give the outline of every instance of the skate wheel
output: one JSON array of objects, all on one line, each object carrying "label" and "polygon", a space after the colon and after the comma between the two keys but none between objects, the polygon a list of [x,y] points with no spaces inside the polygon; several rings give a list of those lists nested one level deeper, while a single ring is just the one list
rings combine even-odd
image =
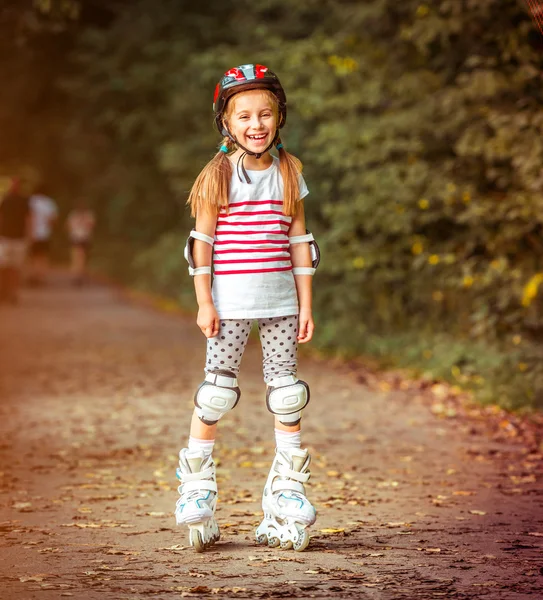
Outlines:
[{"label": "skate wheel", "polygon": [[282,550],[288,550],[292,548],[293,546],[293,542],[290,540],[283,540],[285,541],[281,541],[280,546]]},{"label": "skate wheel", "polygon": [[202,538],[200,531],[196,529],[190,529],[190,544],[194,547],[196,552],[200,553],[205,550],[205,545]]},{"label": "skate wheel", "polygon": [[268,544],[268,539],[266,535],[264,534],[259,534],[257,535],[256,536],[256,540],[258,544],[263,545]]},{"label": "skate wheel", "polygon": [[279,546],[280,544],[280,540],[276,537],[273,536],[268,538],[268,546],[274,548]]},{"label": "skate wheel", "polygon": [[299,534],[298,538],[294,541],[292,546],[294,550],[299,552],[305,550],[309,544],[310,538],[308,533],[304,530],[299,530]]}]

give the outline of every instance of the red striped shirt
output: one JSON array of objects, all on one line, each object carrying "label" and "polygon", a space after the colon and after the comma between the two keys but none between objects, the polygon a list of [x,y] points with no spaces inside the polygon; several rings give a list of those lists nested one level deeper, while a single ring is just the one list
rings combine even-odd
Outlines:
[{"label": "red striped shirt", "polygon": [[[288,231],[293,218],[283,214],[279,207],[283,205],[282,201],[271,199],[269,200],[251,200],[230,203],[229,209],[238,209],[231,212],[221,211],[216,227],[214,253],[214,275],[254,274],[287,271],[292,269],[289,250]],[[223,265],[237,265],[229,269]],[[229,254],[228,258],[224,257],[225,252]]]}]

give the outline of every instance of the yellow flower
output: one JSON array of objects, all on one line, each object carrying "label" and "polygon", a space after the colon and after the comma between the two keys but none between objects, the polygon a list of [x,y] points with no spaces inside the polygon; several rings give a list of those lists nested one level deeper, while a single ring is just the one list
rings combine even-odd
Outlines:
[{"label": "yellow flower", "polygon": [[421,242],[417,241],[412,245],[411,250],[412,254],[415,255],[420,255],[423,251],[423,246]]},{"label": "yellow flower", "polygon": [[421,209],[424,210],[428,209],[429,205],[429,203],[427,199],[423,198],[419,200],[418,204]]},{"label": "yellow flower", "polygon": [[328,64],[335,67],[336,73],[341,74],[350,73],[358,69],[358,65],[357,61],[350,57],[343,58],[339,56],[335,55],[328,56]]},{"label": "yellow flower", "polygon": [[474,282],[474,278],[472,276],[468,275],[465,275],[463,279],[463,286],[466,288],[468,288],[472,286]]},{"label": "yellow flower", "polygon": [[543,273],[538,273],[532,276],[532,277],[525,286],[523,290],[522,305],[526,307],[530,306],[530,305],[537,295],[539,286],[543,281]]},{"label": "yellow flower", "polygon": [[353,259],[352,263],[354,268],[359,269],[363,269],[365,266],[365,259],[362,257],[357,257]]},{"label": "yellow flower", "polygon": [[471,201],[471,196],[469,192],[467,191],[465,191],[462,196],[463,201],[466,205],[467,204]]},{"label": "yellow flower", "polygon": [[439,256],[435,254],[432,254],[428,259],[429,264],[434,265],[438,264],[440,260]]},{"label": "yellow flower", "polygon": [[522,340],[521,336],[517,334],[518,335],[514,335],[512,339],[514,345],[518,345],[520,344]]},{"label": "yellow flower", "polygon": [[528,368],[528,365],[526,363],[520,362],[519,364],[518,362],[518,367],[521,372],[525,372]]},{"label": "yellow flower", "polygon": [[416,14],[417,17],[422,18],[426,16],[429,12],[430,10],[427,4],[422,4],[417,7]]}]

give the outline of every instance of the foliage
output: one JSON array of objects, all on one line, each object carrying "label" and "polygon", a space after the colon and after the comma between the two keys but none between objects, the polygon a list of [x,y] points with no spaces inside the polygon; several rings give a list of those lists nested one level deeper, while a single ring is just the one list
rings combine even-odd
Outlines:
[{"label": "foliage", "polygon": [[[142,0],[123,13],[106,29],[88,29],[79,41],[75,74],[65,86],[81,109],[71,135],[69,163],[87,184],[99,207],[104,235],[126,238],[143,252],[137,259],[138,269],[173,290],[181,284],[177,270],[185,268],[176,247],[190,226],[187,212],[181,208],[194,177],[213,152],[219,138],[211,126],[211,94],[219,74],[234,64],[257,62],[273,65],[287,89],[290,111],[284,140],[307,163],[306,176],[312,192],[307,201],[308,220],[322,247],[324,259],[316,279],[316,308],[320,330],[318,341],[327,348],[377,353],[375,339],[399,360],[439,370],[431,345],[441,348],[439,362],[452,377],[478,377],[489,383],[493,401],[543,404],[543,376],[537,341],[542,325],[542,172],[541,39],[522,3],[515,0],[405,0],[331,1],[241,0],[232,4],[213,2],[200,6],[177,0]],[[487,347],[488,361],[472,349]]]}]

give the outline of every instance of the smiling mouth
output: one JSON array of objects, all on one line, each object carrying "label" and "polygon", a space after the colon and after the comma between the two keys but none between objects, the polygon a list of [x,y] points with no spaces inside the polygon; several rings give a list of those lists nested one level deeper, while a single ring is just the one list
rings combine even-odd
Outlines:
[{"label": "smiling mouth", "polygon": [[267,134],[260,134],[258,135],[247,135],[248,139],[255,141],[261,141],[267,138]]}]

